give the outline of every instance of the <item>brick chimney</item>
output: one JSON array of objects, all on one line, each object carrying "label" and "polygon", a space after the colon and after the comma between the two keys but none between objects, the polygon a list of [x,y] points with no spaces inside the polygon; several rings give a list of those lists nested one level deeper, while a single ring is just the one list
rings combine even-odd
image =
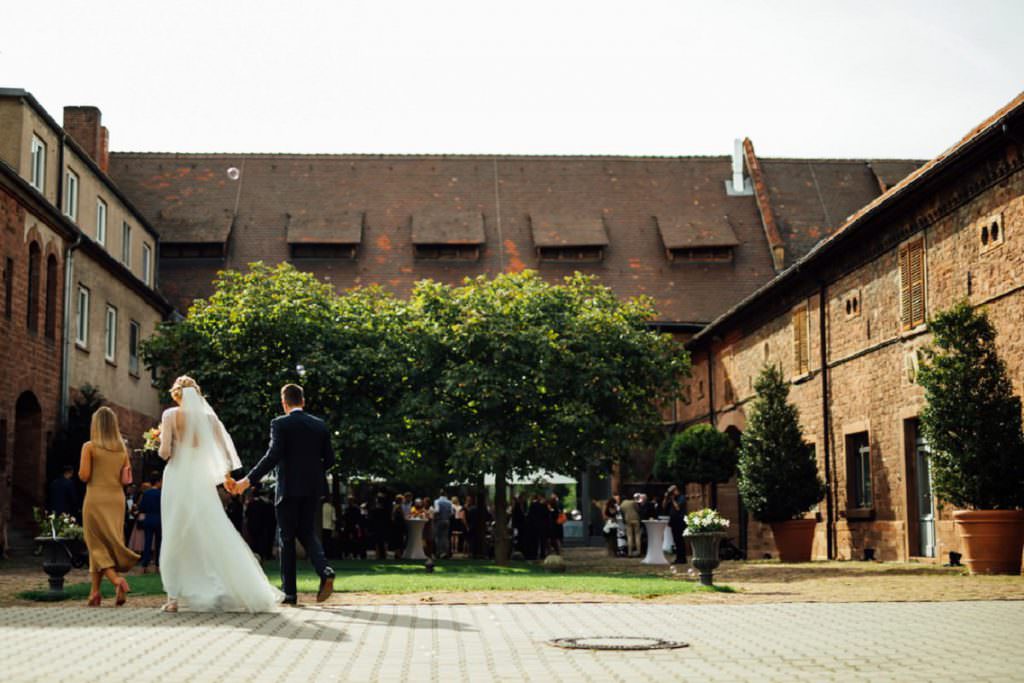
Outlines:
[{"label": "brick chimney", "polygon": [[108,146],[109,134],[107,129],[101,125],[101,112],[97,107],[87,106],[69,106],[64,108],[63,126],[68,135],[75,140],[100,168],[103,172],[107,172],[109,161],[109,155]]}]

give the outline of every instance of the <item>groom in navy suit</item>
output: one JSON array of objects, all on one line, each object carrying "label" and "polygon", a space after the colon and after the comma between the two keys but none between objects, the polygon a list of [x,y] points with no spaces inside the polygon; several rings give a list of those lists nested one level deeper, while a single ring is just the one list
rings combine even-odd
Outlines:
[{"label": "groom in navy suit", "polygon": [[232,493],[240,494],[253,483],[257,483],[273,469],[277,469],[276,499],[275,503],[281,543],[280,564],[285,604],[297,604],[295,539],[300,540],[320,578],[317,602],[324,602],[332,594],[335,574],[328,564],[319,538],[316,521],[321,499],[328,493],[325,475],[334,462],[329,430],[324,421],[305,412],[303,390],[299,385],[287,384],[281,390],[282,406],[286,414],[271,421],[270,443],[267,452],[246,477],[236,482],[228,481]]}]

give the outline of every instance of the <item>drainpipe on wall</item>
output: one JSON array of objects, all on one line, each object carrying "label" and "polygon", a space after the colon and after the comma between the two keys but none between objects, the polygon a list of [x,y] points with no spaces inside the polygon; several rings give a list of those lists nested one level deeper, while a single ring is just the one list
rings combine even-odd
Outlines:
[{"label": "drainpipe on wall", "polygon": [[835,559],[835,529],[832,468],[831,437],[831,420],[829,396],[826,309],[826,301],[827,285],[822,281],[819,291],[819,339],[822,398],[823,441],[826,494],[826,525],[827,559]]},{"label": "drainpipe on wall", "polygon": [[[82,242],[82,233],[78,231],[74,242],[64,248],[64,304],[63,327],[63,341],[61,351],[61,361],[59,407],[59,422],[62,427],[67,424],[69,384],[69,366],[70,360],[71,328],[73,265],[74,251],[78,249]],[[64,211],[63,201],[64,167],[64,151],[66,143],[66,134],[61,133],[58,158],[58,172],[56,205],[59,213],[63,215]]]}]

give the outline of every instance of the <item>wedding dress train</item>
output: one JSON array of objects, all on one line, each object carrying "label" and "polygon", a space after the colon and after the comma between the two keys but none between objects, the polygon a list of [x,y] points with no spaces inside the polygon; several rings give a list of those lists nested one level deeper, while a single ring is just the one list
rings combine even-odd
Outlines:
[{"label": "wedding dress train", "polygon": [[160,573],[169,600],[184,609],[195,611],[230,611],[263,612],[274,610],[285,596],[270,584],[257,559],[225,513],[216,486],[223,482],[226,474],[240,465],[229,435],[203,397],[191,386],[183,390],[181,406],[164,412],[161,429],[161,456],[169,460],[164,472],[161,498],[162,538],[160,554]]}]

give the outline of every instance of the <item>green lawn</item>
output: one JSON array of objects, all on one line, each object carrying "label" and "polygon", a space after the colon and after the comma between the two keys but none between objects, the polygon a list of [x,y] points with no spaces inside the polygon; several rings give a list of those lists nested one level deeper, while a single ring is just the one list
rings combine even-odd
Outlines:
[{"label": "green lawn", "polygon": [[[455,560],[439,563],[432,574],[426,572],[422,562],[359,560],[335,561],[331,563],[337,574],[335,592],[370,592],[384,594],[451,591],[557,591],[569,593],[604,593],[637,596],[652,596],[710,590],[732,592],[728,586],[702,587],[697,582],[672,577],[667,570],[664,575],[639,574],[628,571],[594,572],[592,568],[582,568],[574,572],[572,561],[564,574],[549,573],[538,563],[517,562],[509,566],[499,566],[484,560]],[[151,595],[164,593],[158,574],[129,576],[133,595]],[[298,585],[301,593],[316,593],[320,580],[307,563],[300,563]],[[69,584],[65,590],[69,598],[84,599],[88,596],[88,583]],[[277,562],[264,563],[264,569],[275,585],[280,585]],[[45,591],[28,591],[18,595],[22,598],[36,600],[45,599]],[[104,597],[113,597],[113,588],[104,582]]]}]

